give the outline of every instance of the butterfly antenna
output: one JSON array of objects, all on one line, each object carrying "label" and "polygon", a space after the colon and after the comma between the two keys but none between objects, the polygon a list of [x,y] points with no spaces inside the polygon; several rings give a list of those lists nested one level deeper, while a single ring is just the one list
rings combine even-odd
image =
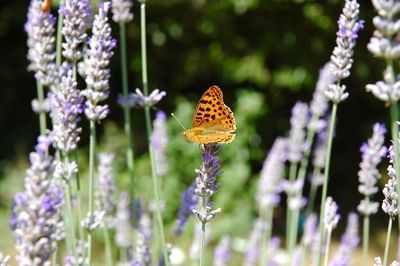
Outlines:
[{"label": "butterfly antenna", "polygon": [[177,118],[174,114],[175,113],[171,113],[171,115],[178,123],[185,131],[186,129],[183,125]]}]

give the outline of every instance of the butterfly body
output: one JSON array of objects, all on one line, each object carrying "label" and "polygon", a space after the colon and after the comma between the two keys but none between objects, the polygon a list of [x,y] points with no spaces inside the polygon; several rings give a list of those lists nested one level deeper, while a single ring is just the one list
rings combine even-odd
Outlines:
[{"label": "butterfly body", "polygon": [[224,104],[222,90],[217,86],[212,86],[204,93],[196,107],[192,123],[192,128],[185,130],[183,134],[192,142],[196,142],[201,144],[214,143],[230,143],[235,137],[236,123],[232,112],[229,107]]}]

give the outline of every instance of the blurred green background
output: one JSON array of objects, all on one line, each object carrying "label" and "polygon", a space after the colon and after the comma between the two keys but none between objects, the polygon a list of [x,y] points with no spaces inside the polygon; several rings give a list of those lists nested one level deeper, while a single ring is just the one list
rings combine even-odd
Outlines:
[{"label": "blurred green background", "polygon": [[[214,84],[219,85],[224,93],[225,101],[233,110],[237,119],[238,133],[236,141],[223,151],[225,173],[220,183],[227,192],[217,196],[216,204],[223,207],[229,215],[219,217],[221,223],[231,228],[242,225],[239,232],[244,234],[250,230],[252,217],[255,213],[253,195],[262,161],[276,136],[285,135],[289,128],[289,119],[292,106],[299,100],[309,102],[315,87],[319,70],[328,60],[335,44],[337,26],[336,22],[345,1],[335,0],[320,1],[290,0],[150,0],[147,5],[149,78],[150,90],[157,88],[167,91],[167,95],[156,108],[169,112],[175,111],[184,124],[189,128],[194,105],[204,90]],[[38,120],[31,110],[30,103],[37,93],[32,73],[26,71],[26,35],[23,29],[29,1],[2,1],[0,8],[0,78],[2,86],[0,94],[0,206],[7,216],[11,196],[22,188],[23,172],[27,164],[27,155],[32,149],[38,133]],[[384,104],[365,92],[365,85],[380,80],[384,64],[368,52],[366,46],[374,30],[371,21],[375,11],[369,1],[361,1],[361,17],[365,22],[365,29],[361,31],[356,47],[351,77],[345,81],[351,97],[339,106],[337,130],[334,142],[332,170],[329,192],[340,206],[343,217],[351,210],[355,210],[361,197],[357,191],[358,180],[357,173],[360,160],[359,145],[370,136],[372,124],[376,122],[387,123],[389,114]],[[181,133],[181,129],[175,121],[169,121],[171,143],[167,148],[170,160],[170,171],[164,182],[166,199],[174,197],[167,213],[168,220],[173,222],[180,194],[194,177],[194,169],[200,163],[198,145],[188,143]],[[118,182],[126,186],[124,163],[122,124],[122,111],[116,103],[116,99],[121,89],[118,47],[112,62],[111,96],[109,102],[112,112],[109,119],[100,126],[101,147],[115,150],[119,156],[117,160]],[[129,66],[129,85],[133,89],[141,86],[141,75],[139,13],[139,3],[135,2],[134,9],[135,19],[127,26]],[[135,153],[140,186],[146,190],[148,175],[147,156],[142,156],[146,149],[146,139],[142,110],[133,110]],[[84,133],[81,140],[81,147],[88,146],[87,123],[83,120]],[[387,220],[381,213],[373,218],[372,224],[386,225]],[[230,217],[238,217],[245,212],[249,218],[241,223]],[[113,34],[118,40],[118,29],[113,22]],[[7,228],[7,220],[1,218],[0,227]],[[54,2],[52,13],[56,10]]]}]

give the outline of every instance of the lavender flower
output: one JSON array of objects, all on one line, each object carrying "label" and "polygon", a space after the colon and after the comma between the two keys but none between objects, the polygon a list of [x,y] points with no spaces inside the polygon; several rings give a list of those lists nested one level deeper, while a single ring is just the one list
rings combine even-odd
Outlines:
[{"label": "lavender flower", "polygon": [[196,187],[196,183],[194,181],[182,195],[181,198],[181,205],[180,205],[177,217],[177,226],[175,230],[176,235],[177,234],[181,234],[184,226],[193,213],[193,211],[196,207],[199,201],[199,197],[195,192]]},{"label": "lavender flower", "polygon": [[346,231],[342,236],[340,245],[329,266],[341,266],[352,265],[352,261],[353,253],[356,249],[358,245],[360,240],[359,231],[359,223],[357,214],[351,212],[348,216]]},{"label": "lavender flower", "polygon": [[116,232],[115,237],[115,241],[118,247],[123,248],[127,248],[131,247],[132,243],[132,227],[130,221],[131,214],[129,207],[129,197],[127,192],[123,191],[120,194],[119,200],[117,204],[117,211],[115,219],[115,226]]},{"label": "lavender flower", "polygon": [[[350,70],[352,66],[353,62],[352,58],[359,30],[363,28],[364,22],[358,19],[359,11],[359,5],[356,0],[346,0],[343,10],[338,22],[339,29],[337,33],[336,46],[333,51],[331,58],[333,69],[333,73],[337,80],[346,79],[350,74]],[[346,99],[348,96],[345,85],[335,84],[331,84],[326,91],[327,96],[332,102],[338,103]]]},{"label": "lavender flower", "polygon": [[[216,143],[211,143],[209,144],[203,144],[200,146],[202,151],[202,158],[203,162],[201,168],[195,170],[197,175],[196,178],[196,186],[195,193],[201,198],[209,199],[212,195],[218,191],[221,185],[217,181],[217,177],[223,173],[223,171],[219,170],[220,166],[220,160],[216,155],[221,149],[223,145]],[[220,212],[220,208],[213,211],[211,209],[212,207],[209,201],[205,209],[199,210],[194,210],[194,212],[202,223],[206,223],[210,221]]]},{"label": "lavender flower", "polygon": [[312,115],[309,121],[308,125],[308,129],[314,132],[318,132],[322,129],[326,127],[326,120],[320,118],[325,117],[328,107],[328,99],[325,93],[329,86],[335,82],[336,78],[332,72],[332,66],[330,62],[327,62],[324,66],[319,73],[319,77],[314,94],[309,106],[310,112]]},{"label": "lavender flower", "polygon": [[301,160],[306,143],[305,142],[305,134],[306,134],[305,130],[309,117],[309,112],[308,107],[305,103],[301,102],[297,102],[292,110],[292,115],[290,120],[291,126],[288,139],[288,160],[292,163],[297,163]]},{"label": "lavender flower", "polygon": [[307,247],[308,247],[312,244],[312,240],[314,239],[315,234],[318,234],[318,229],[317,224],[318,220],[316,214],[313,213],[307,217],[305,222],[304,225],[304,232],[302,238],[302,243]]},{"label": "lavender flower", "polygon": [[317,137],[316,146],[314,152],[313,160],[313,164],[315,168],[323,169],[325,167],[326,155],[328,136],[327,127],[326,129],[326,126],[323,130],[318,133]]},{"label": "lavender flower", "polygon": [[71,69],[67,71],[66,76],[61,77],[61,83],[58,90],[53,90],[50,95],[52,109],[50,114],[53,120],[53,130],[51,135],[55,147],[65,153],[68,153],[76,149],[80,138],[80,134],[82,130],[78,125],[80,119],[79,115],[83,112],[83,105],[82,107],[83,98],[77,88],[77,83],[74,77]]},{"label": "lavender flower", "polygon": [[79,240],[77,244],[76,252],[77,251],[76,257],[72,256],[74,255],[69,255],[65,257],[64,262],[64,266],[83,266],[88,265],[89,262],[87,257],[85,257],[85,254],[87,254],[88,248],[88,243],[83,241]]},{"label": "lavender flower", "polygon": [[332,232],[333,229],[336,228],[338,222],[340,218],[340,215],[337,214],[338,210],[338,207],[331,197],[327,197],[325,204],[324,213],[324,228],[326,232]]},{"label": "lavender flower", "polygon": [[130,22],[133,18],[133,14],[131,13],[131,9],[134,3],[130,0],[112,0],[112,6],[113,20],[118,23],[126,23]]},{"label": "lavender flower", "polygon": [[8,263],[9,258],[10,260],[10,256],[8,255],[3,255],[2,251],[1,253],[0,251],[0,266],[7,266],[9,265]]},{"label": "lavender flower", "polygon": [[10,225],[16,240],[16,248],[18,252],[17,259],[20,266],[51,265],[51,256],[56,248],[57,234],[57,230],[61,215],[61,206],[63,202],[63,196],[60,188],[52,180],[54,167],[52,159],[45,154],[51,142],[46,137],[40,136],[34,152],[30,153],[30,159],[31,167],[26,171],[25,184],[25,190],[19,193],[14,197],[10,220]]},{"label": "lavender flower", "polygon": [[64,41],[62,44],[63,52],[62,50],[62,55],[66,58],[72,61],[76,61],[82,58],[83,54],[82,49],[82,43],[86,40],[87,36],[86,31],[88,29],[88,25],[91,25],[91,19],[92,9],[89,0],[64,0],[61,5],[60,12],[64,15],[63,22],[62,33],[64,37]]},{"label": "lavender flower", "polygon": [[56,20],[54,16],[48,12],[42,12],[41,7],[41,1],[37,0],[31,0],[28,12],[28,19],[25,25],[25,30],[28,36],[27,40],[28,52],[27,58],[30,62],[27,70],[35,72],[35,77],[43,86],[49,86],[55,83],[56,72],[55,57],[56,57],[55,50],[55,39],[54,34],[55,30],[54,26]]},{"label": "lavender flower", "polygon": [[269,266],[279,266],[284,264],[283,260],[282,262],[282,257],[278,254],[281,242],[281,239],[277,237],[272,237],[268,246],[267,254],[268,260],[266,265]]},{"label": "lavender flower", "polygon": [[164,112],[160,111],[156,113],[156,118],[153,123],[153,130],[151,138],[151,141],[154,152],[154,156],[156,169],[156,174],[159,176],[163,176],[168,172],[168,167],[167,158],[165,154],[165,148],[168,143],[167,127],[166,122],[166,116]]},{"label": "lavender flower", "polygon": [[[393,1],[373,0],[372,2],[379,15],[375,16],[373,20],[376,30],[367,47],[373,55],[389,61],[398,60],[400,56],[400,44],[399,39],[395,37],[400,29],[400,22],[399,18],[400,8],[400,3]],[[376,82],[375,84],[368,84],[365,89],[370,92],[379,99],[387,103],[397,102],[400,98],[400,82],[399,77],[395,77],[392,67],[389,64],[384,72],[384,80]]]},{"label": "lavender flower", "polygon": [[257,218],[254,222],[253,228],[250,235],[246,245],[245,258],[244,256],[243,266],[251,266],[256,264],[257,263],[260,251],[261,243],[261,238],[265,229],[264,227],[264,223],[261,219]]},{"label": "lavender flower", "polygon": [[85,62],[86,67],[85,71],[87,87],[83,92],[86,98],[86,105],[85,114],[89,120],[98,121],[104,119],[109,112],[108,105],[100,105],[98,104],[108,98],[109,92],[109,85],[110,71],[108,67],[111,58],[113,54],[113,49],[116,45],[116,41],[111,36],[111,28],[108,22],[107,14],[110,6],[110,2],[105,2],[99,6],[99,12],[95,17],[92,30],[93,34],[89,41],[89,45],[88,56]]},{"label": "lavender flower", "polygon": [[[375,257],[374,262],[374,266],[383,266],[383,265],[382,261],[380,257]],[[392,266],[398,266],[400,265],[396,260],[394,261],[389,265]]]},{"label": "lavender flower", "polygon": [[137,88],[134,93],[130,93],[127,98],[126,98],[121,95],[118,98],[118,103],[124,108],[143,107],[141,108],[147,107],[151,107],[157,104],[162,98],[166,96],[166,92],[164,91],[160,91],[159,89],[155,89],[155,90],[151,92],[149,96],[146,96]]},{"label": "lavender flower", "polygon": [[273,207],[280,202],[280,198],[279,193],[281,192],[281,188],[279,185],[283,177],[284,173],[284,165],[286,160],[287,152],[287,143],[286,139],[281,138],[277,138],[274,143],[268,155],[263,164],[258,185],[258,190],[256,194],[256,200],[262,208],[267,207]]},{"label": "lavender flower", "polygon": [[306,203],[307,202],[306,198],[301,196],[301,193],[304,183],[302,180],[298,179],[292,182],[285,180],[281,181],[281,185],[284,191],[286,192],[287,196],[288,208],[292,210],[298,210],[302,208]]},{"label": "lavender flower", "polygon": [[228,262],[231,256],[230,251],[230,240],[229,236],[223,236],[215,248],[214,253],[213,265],[216,266],[223,266],[228,265]]},{"label": "lavender flower", "polygon": [[[99,153],[98,158],[99,163],[98,166],[99,179],[98,194],[99,204],[100,209],[105,211],[106,219],[110,218],[114,210],[116,205],[115,200],[115,187],[114,180],[113,169],[112,165],[114,160],[114,154],[106,153]],[[106,220],[106,225],[110,227],[110,222]]]},{"label": "lavender flower", "polygon": [[396,175],[396,171],[392,164],[393,164],[394,160],[394,153],[393,148],[389,148],[389,153],[390,163],[388,167],[388,173],[389,177],[388,181],[383,190],[383,195],[384,193],[385,199],[383,200],[382,207],[383,211],[389,215],[393,220],[399,211],[398,202],[397,184]]},{"label": "lavender flower", "polygon": [[381,124],[376,123],[373,127],[373,134],[366,144],[365,142],[361,147],[362,161],[360,164],[360,169],[358,173],[359,179],[360,184],[358,188],[360,193],[364,195],[365,199],[362,200],[358,206],[358,211],[364,215],[368,216],[377,212],[378,208],[378,202],[371,202],[369,198],[378,191],[378,187],[376,185],[377,181],[381,176],[377,167],[381,160],[386,155],[387,149],[384,145],[384,135],[386,132],[386,128]]},{"label": "lavender flower", "polygon": [[87,230],[88,231],[92,231],[99,227],[103,225],[103,220],[105,213],[104,209],[100,211],[96,211],[93,213],[92,214],[88,212],[86,217],[81,221],[81,226]]},{"label": "lavender flower", "polygon": [[139,220],[139,223],[137,233],[137,239],[136,250],[135,255],[136,253],[135,259],[136,261],[134,265],[146,266],[150,266],[151,264],[150,244],[152,237],[152,225],[151,220],[147,215],[143,214],[142,214]]},{"label": "lavender flower", "polygon": [[41,103],[38,99],[34,99],[31,101],[31,105],[32,111],[36,113],[37,114],[43,113],[47,113],[51,111],[51,102],[49,98],[47,96]]}]

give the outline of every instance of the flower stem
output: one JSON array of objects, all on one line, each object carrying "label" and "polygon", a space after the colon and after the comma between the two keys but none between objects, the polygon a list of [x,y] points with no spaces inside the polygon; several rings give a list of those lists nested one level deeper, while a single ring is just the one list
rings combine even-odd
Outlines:
[{"label": "flower stem", "polygon": [[[292,210],[289,206],[289,203],[290,197],[294,196],[288,194],[287,198],[287,202],[286,221],[286,249],[290,254],[290,243],[289,239],[290,239],[292,234],[291,229],[292,214]],[[290,164],[289,175],[289,182],[292,183],[295,181],[297,173],[297,170],[298,164],[293,162]]]},{"label": "flower stem", "polygon": [[[134,200],[135,198],[134,170],[134,151],[133,151],[131,118],[130,109],[128,108],[124,108],[124,127],[127,144],[126,155],[126,159],[127,163],[128,171],[131,181],[131,199]],[[125,23],[121,22],[120,24],[119,22],[121,53],[120,51],[121,59],[121,71],[122,83],[123,95],[126,99],[128,96],[128,84],[127,63],[126,32],[125,27]]]},{"label": "flower stem", "polygon": [[388,251],[389,251],[390,238],[392,227],[392,217],[390,217],[389,220],[387,231],[387,233],[385,247],[384,255],[383,266],[386,266],[387,264]]},{"label": "flower stem", "polygon": [[[200,257],[199,264],[200,266],[204,266],[205,254],[205,245],[206,227],[206,223],[202,221],[201,225],[201,229],[200,248]],[[207,196],[203,196],[205,197],[202,197],[202,213],[204,213],[206,212],[206,208],[208,204],[208,200]]]},{"label": "flower stem", "polygon": [[[365,215],[363,219],[363,241],[362,245],[363,255],[363,265],[368,265],[368,256],[369,238],[369,228],[370,222],[369,215]],[[368,201],[368,198],[367,199]]]},{"label": "flower stem", "polygon": [[105,225],[103,228],[104,239],[105,241],[105,249],[106,265],[108,266],[112,266],[113,264],[112,258],[112,254],[110,238],[109,231],[107,227]]},{"label": "flower stem", "polygon": [[325,253],[324,262],[324,266],[328,266],[329,253],[330,249],[331,236],[331,232],[332,231],[328,230],[327,235],[327,239]]},{"label": "flower stem", "polygon": [[[89,209],[88,207],[89,216],[90,218],[93,214],[93,202],[94,176],[95,159],[96,147],[96,128],[95,121],[91,120],[90,121],[90,141],[89,162]],[[88,230],[88,265],[91,266],[92,264],[92,255],[91,257],[92,251],[92,230]]]},{"label": "flower stem", "polygon": [[[314,182],[312,182],[311,185],[310,192],[309,190],[309,195],[308,199],[309,199],[307,206],[306,212],[306,216],[307,216],[312,213],[313,209],[314,209],[316,194],[318,187],[318,185]],[[319,176],[321,172],[321,170],[319,167],[315,167],[313,171],[313,177]]]},{"label": "flower stem", "polygon": [[[157,174],[156,176],[155,165],[154,152],[151,143],[151,137],[152,131],[150,113],[150,108],[146,105],[145,110],[145,117],[146,127],[148,142],[148,148],[150,157],[151,167],[152,180],[154,193],[156,204],[156,212],[157,222],[159,233],[159,238],[162,251],[163,251],[165,266],[169,266],[169,258],[165,239],[164,228],[163,224],[160,203],[161,205],[160,196],[160,189]],[[145,13],[146,15],[145,3],[141,3],[141,45],[142,67],[142,73],[143,91],[145,96],[149,95],[148,94],[148,86],[147,63],[146,38],[146,20]]]},{"label": "flower stem", "polygon": [[335,124],[338,103],[334,102],[332,106],[331,116],[329,124],[328,135],[328,141],[327,145],[326,158],[324,172],[324,176],[322,192],[320,211],[319,226],[319,243],[318,247],[317,262],[320,266],[320,259],[323,240],[323,230],[324,226],[323,219],[325,207],[325,203],[327,195],[328,183],[330,167],[331,154],[332,148],[333,139]]},{"label": "flower stem", "polygon": [[[39,118],[40,134],[44,136],[46,133],[46,127],[47,129],[46,120],[46,114],[42,109],[39,113]],[[37,88],[37,94],[40,107],[39,107],[41,110],[44,102],[44,89],[41,83],[37,80],[36,82]]]},{"label": "flower stem", "polygon": [[[59,66],[61,65],[62,55],[61,51],[62,49],[62,31],[63,17],[63,13],[61,12],[59,12],[57,24],[57,28],[56,45],[56,65]],[[60,2],[60,6],[62,5],[63,1],[61,0]]]},{"label": "flower stem", "polygon": [[261,247],[261,252],[260,257],[259,266],[263,266],[266,265],[267,257],[267,252],[268,246],[270,242],[271,236],[272,226],[273,212],[273,208],[271,207],[261,207],[260,210],[260,215],[262,216],[264,227],[262,238]]}]

